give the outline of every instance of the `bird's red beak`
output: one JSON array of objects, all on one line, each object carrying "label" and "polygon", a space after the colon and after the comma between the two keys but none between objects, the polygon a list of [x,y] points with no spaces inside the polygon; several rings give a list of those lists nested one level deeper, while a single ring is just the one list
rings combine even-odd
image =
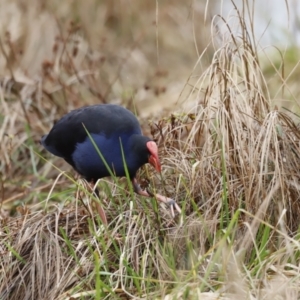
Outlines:
[{"label": "bird's red beak", "polygon": [[158,148],[155,142],[153,141],[148,141],[146,145],[151,155],[150,156],[148,162],[159,172],[161,172],[161,166],[158,155]]}]

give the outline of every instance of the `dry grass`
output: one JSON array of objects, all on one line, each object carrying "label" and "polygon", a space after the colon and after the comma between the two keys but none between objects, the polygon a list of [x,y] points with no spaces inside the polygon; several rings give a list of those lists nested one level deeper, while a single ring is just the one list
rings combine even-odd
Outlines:
[{"label": "dry grass", "polygon": [[[2,190],[0,258],[0,299],[257,299],[299,299],[300,289],[298,216],[300,211],[299,138],[298,118],[274,107],[274,96],[281,88],[283,97],[289,84],[282,72],[274,71],[282,85],[274,92],[258,56],[259,49],[245,24],[242,12],[238,12],[238,28],[231,28],[222,17],[216,16],[213,21],[212,53],[193,37],[193,30],[188,31],[182,20],[185,12],[199,13],[200,2],[191,7],[180,5],[179,1],[159,6],[159,22],[149,31],[157,8],[155,4],[127,3],[113,1],[106,5],[94,2],[82,7],[76,2],[29,7],[25,3],[2,2],[21,21],[9,24],[10,34],[1,42],[3,78],[0,91],[1,123],[0,133],[1,181]],[[162,180],[145,167],[139,174],[144,185],[150,184],[176,200],[183,207],[183,215],[172,219],[168,210],[152,201],[145,201],[130,194],[125,180],[116,184],[104,179],[99,183],[102,193],[100,201],[107,211],[109,224],[106,229],[99,220],[96,207],[91,206],[91,195],[81,181],[74,180],[68,173],[57,173],[67,167],[60,159],[45,160],[38,144],[39,138],[63,112],[80,105],[98,102],[118,102],[138,111],[139,116],[148,99],[154,98],[154,105],[143,114],[150,114],[174,92],[177,96],[168,104],[185,99],[186,111],[167,110],[147,127],[145,119],[141,120],[144,128],[158,142],[163,160]],[[199,59],[192,76],[187,75],[191,67],[193,43],[198,45]],[[168,35],[176,28],[184,42],[176,44]],[[36,30],[35,36],[43,36],[43,30],[49,34],[36,45],[29,35]],[[220,35],[218,30],[222,23],[227,26],[227,35]],[[179,67],[177,63],[186,57],[188,62],[187,66]],[[211,63],[206,68],[203,59],[211,56]],[[76,21],[66,30],[69,16]],[[13,33],[20,23],[24,32]],[[152,64],[159,59],[162,63],[157,68]],[[42,16],[34,23],[37,14]],[[24,48],[21,55],[17,49]],[[201,70],[201,76],[194,76]]]},{"label": "dry grass", "polygon": [[159,281],[171,276],[167,263],[163,263],[163,257],[155,255],[161,252],[161,241],[166,234],[160,228],[161,222],[157,222],[157,218],[150,214],[146,217],[142,210],[123,210],[122,215],[118,210],[109,211],[110,229],[108,230],[94,217],[90,217],[90,211],[81,206],[76,208],[73,203],[63,207],[59,207],[46,214],[40,211],[36,213],[26,212],[21,218],[16,218],[3,226],[6,232],[2,232],[1,256],[6,258],[1,261],[2,274],[1,279],[1,299],[18,299],[22,294],[24,299],[65,299],[71,294],[90,292],[96,297],[95,285],[99,284],[96,273],[101,272],[97,275],[102,279],[98,293],[104,294],[110,293],[115,296],[132,295],[150,289],[151,280],[146,278],[140,282],[139,291],[134,284],[134,277],[138,274],[148,273],[151,266],[151,275]]}]

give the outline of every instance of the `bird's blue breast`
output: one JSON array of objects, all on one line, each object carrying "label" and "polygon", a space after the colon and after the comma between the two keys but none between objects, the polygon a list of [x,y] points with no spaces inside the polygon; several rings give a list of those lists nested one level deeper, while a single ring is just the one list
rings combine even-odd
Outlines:
[{"label": "bird's blue breast", "polygon": [[[94,142],[105,159],[112,172],[118,177],[125,176],[124,162],[122,157],[121,142],[122,140],[122,147],[126,162],[130,173],[136,172],[135,167],[130,154],[129,147],[129,137],[123,134],[123,136],[115,135],[109,137],[99,134],[92,133],[91,136]],[[84,142],[76,144],[76,147],[72,155],[72,159],[76,170],[88,180],[96,180],[103,177],[110,176],[110,174],[90,138],[88,136],[84,141]]]}]

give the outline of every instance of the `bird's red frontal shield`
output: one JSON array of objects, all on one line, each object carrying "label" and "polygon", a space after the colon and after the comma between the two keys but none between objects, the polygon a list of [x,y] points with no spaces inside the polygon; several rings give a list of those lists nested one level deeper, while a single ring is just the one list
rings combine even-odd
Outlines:
[{"label": "bird's red frontal shield", "polygon": [[159,172],[161,172],[161,166],[158,155],[158,149],[157,145],[154,141],[151,141],[147,142],[147,147],[151,155],[150,154],[149,160],[148,162]]}]

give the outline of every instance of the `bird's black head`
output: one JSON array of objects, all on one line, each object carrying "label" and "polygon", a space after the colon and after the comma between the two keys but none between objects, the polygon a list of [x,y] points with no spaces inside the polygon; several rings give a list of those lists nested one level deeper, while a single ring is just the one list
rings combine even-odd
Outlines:
[{"label": "bird's black head", "polygon": [[131,151],[134,156],[139,162],[141,166],[144,164],[149,163],[159,172],[161,172],[161,166],[158,155],[158,148],[155,142],[153,141],[149,138],[145,136],[139,135],[133,135],[131,138],[130,145],[131,147]]}]

